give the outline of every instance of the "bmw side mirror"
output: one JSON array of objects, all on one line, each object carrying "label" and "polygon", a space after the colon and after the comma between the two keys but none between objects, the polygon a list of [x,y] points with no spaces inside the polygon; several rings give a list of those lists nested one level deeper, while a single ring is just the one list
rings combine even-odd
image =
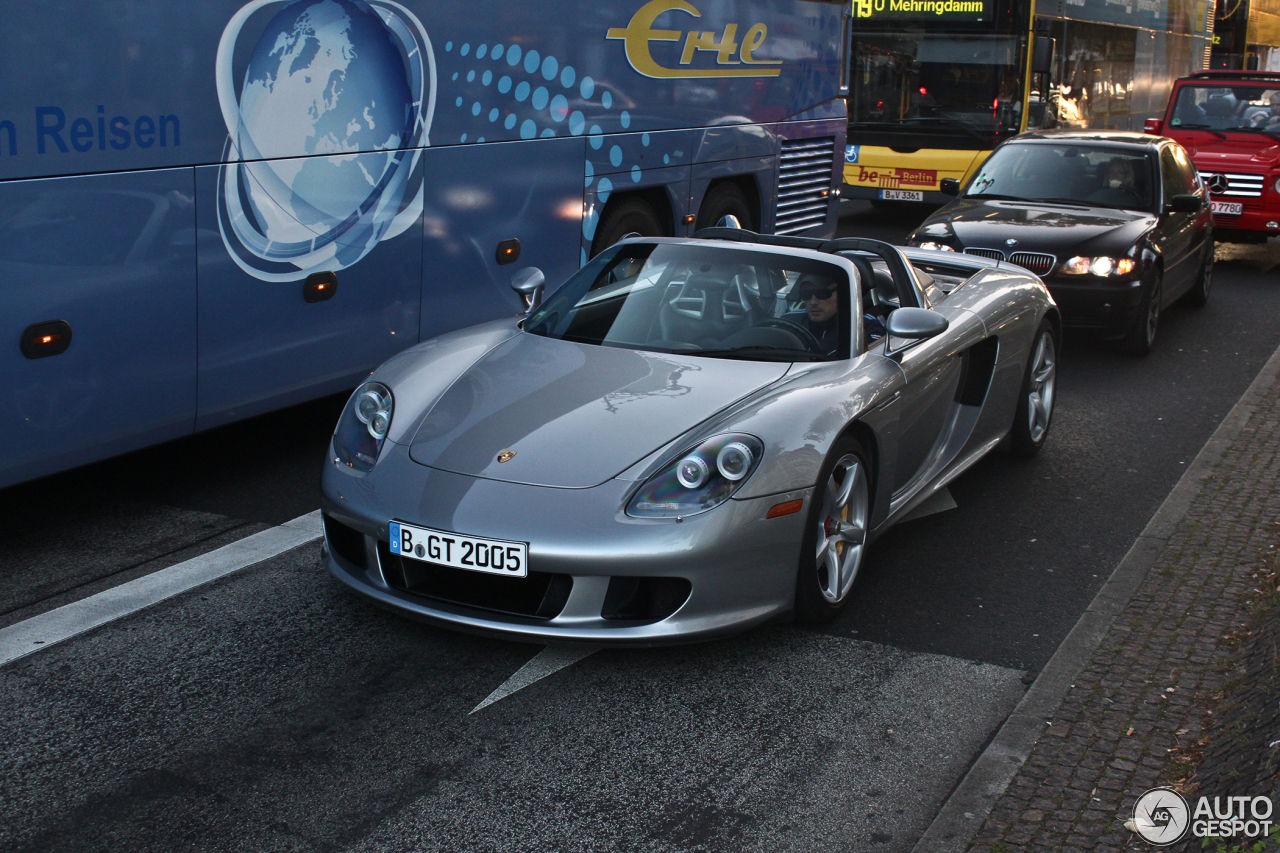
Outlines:
[{"label": "bmw side mirror", "polygon": [[940,182],[939,187],[940,191],[944,194],[952,196],[958,196],[960,188],[959,180],[952,178],[943,178]]},{"label": "bmw side mirror", "polygon": [[[916,341],[932,338],[944,332],[949,327],[949,321],[944,315],[932,310],[914,307],[902,307],[891,312],[888,316],[885,325],[888,336]],[[896,350],[887,348],[885,354],[890,354]]]},{"label": "bmw side mirror", "polygon": [[1195,213],[1200,211],[1203,203],[1200,197],[1192,194],[1185,194],[1172,196],[1169,207],[1172,212],[1183,213]]},{"label": "bmw side mirror", "polygon": [[511,281],[511,286],[522,298],[526,307],[526,313],[532,312],[540,304],[545,281],[545,277],[542,271],[535,267],[526,267],[515,274]]}]

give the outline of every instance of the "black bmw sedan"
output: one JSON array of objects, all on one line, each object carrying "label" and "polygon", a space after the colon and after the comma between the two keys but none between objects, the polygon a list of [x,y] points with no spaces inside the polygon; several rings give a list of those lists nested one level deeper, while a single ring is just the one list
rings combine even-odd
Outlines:
[{"label": "black bmw sedan", "polygon": [[1048,131],[1023,134],[999,146],[962,190],[955,182],[942,188],[960,196],[933,214],[908,239],[908,245],[974,254],[1019,265],[1041,276],[1062,311],[1064,323],[1098,329],[1108,336],[1122,338],[1127,350],[1145,355],[1154,342],[1162,309],[1180,297],[1193,306],[1204,305],[1210,293],[1213,258],[1212,219],[1205,189],[1187,152],[1174,140],[1139,133],[1095,131]]}]

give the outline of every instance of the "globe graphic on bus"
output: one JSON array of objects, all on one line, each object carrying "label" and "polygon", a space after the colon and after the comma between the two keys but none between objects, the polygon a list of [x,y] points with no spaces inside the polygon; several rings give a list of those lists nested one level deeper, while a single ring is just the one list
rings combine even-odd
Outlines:
[{"label": "globe graphic on bus", "polygon": [[361,259],[384,235],[401,207],[417,155],[404,149],[425,145],[421,92],[425,69],[413,66],[407,57],[420,54],[426,39],[387,11],[394,4],[347,0],[294,0],[274,14],[254,45],[240,90],[228,158],[231,163],[224,200],[231,212],[227,223],[249,253],[264,261],[290,263],[295,269],[340,268]]}]

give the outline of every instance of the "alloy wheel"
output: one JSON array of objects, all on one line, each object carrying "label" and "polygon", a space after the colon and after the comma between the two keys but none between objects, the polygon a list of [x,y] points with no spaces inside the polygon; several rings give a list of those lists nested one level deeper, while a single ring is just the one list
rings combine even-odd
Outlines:
[{"label": "alloy wheel", "polygon": [[1030,373],[1030,386],[1027,399],[1028,431],[1031,440],[1038,443],[1043,437],[1048,428],[1053,411],[1056,386],[1056,350],[1052,334],[1047,331],[1040,336],[1033,358]]},{"label": "alloy wheel", "polygon": [[839,604],[847,595],[853,584],[865,549],[869,504],[869,485],[863,462],[855,454],[846,454],[835,465],[824,489],[822,510],[818,522],[816,559],[819,587],[823,597],[829,604]]}]

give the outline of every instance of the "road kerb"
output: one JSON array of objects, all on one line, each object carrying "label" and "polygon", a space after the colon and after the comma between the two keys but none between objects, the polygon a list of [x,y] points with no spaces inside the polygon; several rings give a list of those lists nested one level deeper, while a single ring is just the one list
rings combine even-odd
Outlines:
[{"label": "road kerb", "polygon": [[320,511],[316,510],[279,526],[256,533],[212,551],[30,618],[0,630],[0,667],[128,615],[317,539],[322,535]]},{"label": "road kerb", "polygon": [[1258,405],[1280,376],[1280,349],[1276,351],[1210,437],[1017,706],[953,792],[915,846],[912,853],[961,853],[966,850],[998,799],[1026,761],[1079,672],[1092,657],[1114,621],[1136,591],[1225,452],[1242,431]]}]

